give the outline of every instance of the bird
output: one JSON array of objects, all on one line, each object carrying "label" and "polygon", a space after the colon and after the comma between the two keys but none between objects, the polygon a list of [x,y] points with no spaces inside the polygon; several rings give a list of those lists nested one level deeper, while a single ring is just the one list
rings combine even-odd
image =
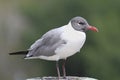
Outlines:
[{"label": "bird", "polygon": [[84,18],[80,16],[75,16],[77,17],[73,17],[68,23],[68,24],[61,27],[56,28],[52,29],[47,32],[40,38],[31,45],[30,48],[24,51],[20,51],[11,53],[8,54],[12,55],[16,55],[25,54],[25,59],[41,59],[51,61],[56,61],[56,66],[58,78],[62,77],[61,76],[59,68],[59,60],[63,60],[62,68],[63,74],[63,78],[66,78],[66,72],[65,67],[66,59],[71,56],[75,54],[80,51],[85,42],[86,38],[86,31],[90,30],[96,32],[98,32],[98,29],[96,27],[89,25],[85,18]]}]

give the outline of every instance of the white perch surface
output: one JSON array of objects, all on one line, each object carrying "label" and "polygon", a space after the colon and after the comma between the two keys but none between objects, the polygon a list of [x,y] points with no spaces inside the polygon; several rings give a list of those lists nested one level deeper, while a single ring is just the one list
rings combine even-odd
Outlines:
[{"label": "white perch surface", "polygon": [[[71,76],[67,76],[67,78],[65,79],[62,77],[58,80],[99,80],[98,79],[86,77],[81,77]],[[26,79],[27,80],[57,80],[59,79],[56,77],[38,77],[34,78]]]}]

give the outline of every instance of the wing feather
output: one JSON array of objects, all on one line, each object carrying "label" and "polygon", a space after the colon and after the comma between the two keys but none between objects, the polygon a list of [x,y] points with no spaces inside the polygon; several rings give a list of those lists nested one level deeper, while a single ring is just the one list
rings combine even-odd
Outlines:
[{"label": "wing feather", "polygon": [[57,48],[63,44],[67,44],[65,43],[67,42],[61,39],[62,30],[58,28],[54,29],[49,31],[45,34],[38,40],[30,47],[29,52],[27,55],[27,57],[30,57],[33,56],[31,57],[42,56],[40,55],[45,56],[51,56],[55,54],[55,52],[56,48]]}]

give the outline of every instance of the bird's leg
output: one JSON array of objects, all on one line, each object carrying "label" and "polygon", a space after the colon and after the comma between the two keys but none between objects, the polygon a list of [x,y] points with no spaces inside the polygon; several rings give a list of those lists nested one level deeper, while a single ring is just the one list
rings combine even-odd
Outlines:
[{"label": "bird's leg", "polygon": [[66,78],[66,72],[65,67],[66,59],[64,59],[62,67],[63,73],[63,78]]},{"label": "bird's leg", "polygon": [[58,79],[60,79],[60,75],[59,66],[59,61],[56,61],[56,66],[58,77]]}]

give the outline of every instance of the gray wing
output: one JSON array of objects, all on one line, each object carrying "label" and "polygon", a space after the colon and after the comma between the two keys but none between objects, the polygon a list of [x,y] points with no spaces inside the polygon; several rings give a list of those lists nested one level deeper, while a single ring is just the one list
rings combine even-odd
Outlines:
[{"label": "gray wing", "polygon": [[51,30],[42,36],[41,39],[38,40],[30,47],[29,52],[27,55],[27,57],[31,57],[42,56],[40,55],[45,56],[51,56],[55,54],[55,52],[56,48],[57,48],[63,44],[66,44],[66,41],[62,40],[60,37],[60,36],[62,32],[62,30],[58,28]]}]

